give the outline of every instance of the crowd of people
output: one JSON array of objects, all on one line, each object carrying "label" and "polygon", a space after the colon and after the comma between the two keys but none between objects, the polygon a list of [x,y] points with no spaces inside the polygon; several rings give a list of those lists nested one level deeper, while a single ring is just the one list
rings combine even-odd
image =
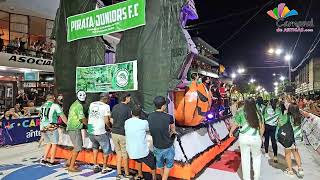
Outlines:
[{"label": "crowd of people", "polygon": [[[297,176],[301,179],[304,175],[298,145],[303,141],[302,136],[301,125],[304,118],[304,114],[300,112],[299,105],[295,100],[296,99],[289,96],[278,99],[272,99],[265,104],[262,97],[245,99],[244,101],[235,102],[237,107],[234,111],[234,122],[230,132],[229,136],[233,137],[235,133],[239,133],[239,140],[241,155],[241,159],[243,175],[244,180],[251,180],[251,158],[254,174],[253,179],[257,180],[260,179],[261,156],[263,151],[266,158],[270,160],[269,149],[269,142],[271,138],[273,154],[273,162],[278,164],[278,142],[284,147],[284,151],[287,168],[284,172],[287,175],[291,177],[295,175],[292,166],[291,154],[293,155],[298,167]],[[260,149],[264,146],[263,150]]]},{"label": "crowd of people", "polygon": [[311,97],[313,98],[305,97],[300,97],[293,100],[297,102],[295,103],[298,103],[300,109],[302,109],[318,116],[320,116],[320,98],[319,96],[317,97]]},{"label": "crowd of people", "polygon": [[[34,116],[38,116],[39,112],[36,106],[41,100],[46,98],[44,97],[38,96],[37,92],[33,90],[30,90],[32,91],[26,93],[23,91],[18,91],[18,95],[15,99],[15,105],[11,107],[7,107],[4,111],[0,116],[0,120],[9,120],[22,118]],[[62,95],[58,95],[58,100],[59,104],[62,104]]]},{"label": "crowd of people", "polygon": [[21,55],[25,55],[33,57],[48,59],[52,59],[53,58],[53,54],[55,51],[55,46],[53,42],[49,42],[37,40],[38,41],[31,42],[29,46],[28,45],[28,38],[24,36],[22,37],[18,37],[11,40],[10,41],[9,43],[5,48],[3,39],[1,37],[2,34],[0,34],[0,52],[4,51],[8,53]]},{"label": "crowd of people", "polygon": [[[91,103],[88,112],[84,111],[83,105],[86,101],[86,93],[80,90],[77,94],[77,99],[70,107],[68,116],[63,114],[61,95],[57,99],[51,94],[46,96],[46,102],[40,107],[41,118],[40,129],[42,133],[41,141],[46,144],[43,158],[40,163],[50,166],[59,164],[55,159],[59,136],[58,127],[63,122],[66,126],[66,130],[73,145],[73,150],[65,164],[69,172],[80,172],[79,166],[76,162],[79,153],[83,148],[82,129],[86,129],[89,138],[92,143],[93,173],[107,173],[112,170],[107,164],[109,156],[112,152],[111,145],[112,140],[117,157],[117,179],[129,179],[133,178],[129,171],[129,159],[136,161],[138,169],[137,179],[143,179],[142,167],[143,163],[151,169],[152,179],[156,179],[156,169],[159,168],[163,180],[168,179],[169,173],[174,164],[175,150],[173,145],[176,134],[173,116],[165,113],[168,102],[167,98],[160,96],[154,98],[155,111],[146,116],[139,105],[131,103],[130,93],[123,93],[119,98],[120,103],[110,108],[110,93],[102,93],[97,101]],[[255,99],[251,97],[242,101],[234,100],[231,107],[234,122],[230,131],[229,137],[239,134],[243,180],[251,180],[251,160],[254,173],[253,179],[260,179],[261,158],[263,154],[268,159],[272,159],[273,163],[279,163],[278,156],[278,143],[284,147],[285,158],[287,169],[283,172],[290,177],[294,176],[291,158],[292,154],[298,166],[297,175],[301,179],[304,175],[298,145],[303,141],[301,126],[303,119],[308,116],[300,111],[317,101],[309,100],[301,103],[301,99],[289,96],[283,96],[278,99],[274,98],[269,101],[264,101],[261,96]],[[215,88],[219,94],[219,98],[225,96],[220,88],[211,83],[209,78],[203,77],[201,83],[197,75],[193,75],[192,80],[203,84],[213,91],[213,97]],[[17,104],[6,116],[18,116],[20,106]],[[103,167],[99,166],[97,158],[100,147],[103,153]],[[153,151],[149,150],[147,136],[148,132],[152,136]],[[24,101],[29,98],[22,93],[17,97],[17,101]],[[289,137],[283,138],[283,134],[292,134],[292,142]],[[269,154],[269,147],[270,139],[273,155]],[[286,127],[290,127],[291,131],[287,132]],[[122,164],[124,170],[122,174]]]},{"label": "crowd of people", "polygon": [[[156,168],[160,169],[161,175],[163,180],[168,179],[169,173],[174,164],[175,149],[173,145],[176,133],[173,116],[166,113],[166,107],[169,102],[165,97],[159,96],[154,98],[155,111],[149,114],[145,120],[141,116],[143,112],[140,105],[136,104],[129,106],[131,99],[130,93],[123,93],[120,99],[121,102],[113,107],[112,112],[109,105],[110,97],[109,93],[102,93],[99,100],[91,103],[88,112],[88,119],[85,115],[83,105],[86,100],[86,93],[80,90],[77,94],[77,100],[70,106],[68,117],[64,115],[61,107],[56,103],[53,95],[47,95],[47,102],[42,105],[41,110],[41,118],[40,129],[42,133],[43,140],[46,145],[44,155],[41,164],[52,166],[59,164],[54,160],[59,139],[58,124],[59,119],[66,124],[66,129],[71,141],[73,145],[73,149],[71,154],[65,165],[69,172],[80,172],[79,166],[76,163],[77,156],[83,147],[83,143],[81,130],[85,128],[92,143],[94,165],[93,170],[94,173],[106,173],[113,170],[107,166],[108,157],[112,152],[110,139],[112,140],[117,156],[117,175],[116,179],[130,179],[134,177],[129,172],[129,159],[135,160],[138,165],[138,174],[135,179],[143,179],[142,167],[142,163],[146,164],[152,171],[152,179],[156,180]],[[103,153],[103,164],[102,168],[98,165],[97,160],[99,148],[100,146]],[[153,141],[153,153],[148,149],[147,133],[151,134]],[[124,174],[122,174],[122,163],[124,166]],[[48,156],[51,148],[50,157]]]}]

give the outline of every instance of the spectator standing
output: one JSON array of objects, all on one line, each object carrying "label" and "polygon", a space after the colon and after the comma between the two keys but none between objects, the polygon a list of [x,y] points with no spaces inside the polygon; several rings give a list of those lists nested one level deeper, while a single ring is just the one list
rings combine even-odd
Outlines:
[{"label": "spectator standing", "polygon": [[130,158],[138,162],[138,177],[135,179],[143,179],[142,168],[142,163],[144,163],[151,169],[152,173],[152,180],[156,180],[156,165],[155,158],[152,152],[149,150],[147,142],[147,131],[149,131],[149,124],[147,120],[146,120],[139,119],[141,112],[142,111],[140,106],[134,106],[132,110],[132,118],[128,119],[125,123],[126,146],[127,151]]},{"label": "spectator standing", "polygon": [[18,39],[19,40],[18,44],[19,42],[19,49],[18,49],[21,54],[26,54],[26,46],[25,48],[27,41],[25,37],[25,35],[22,35],[24,36]]},{"label": "spectator standing", "polygon": [[79,153],[82,149],[83,145],[81,130],[83,128],[83,124],[87,125],[87,120],[84,114],[83,105],[85,103],[86,97],[86,93],[83,91],[79,91],[77,94],[77,99],[71,106],[69,110],[68,121],[67,126],[67,130],[73,145],[74,146],[70,157],[66,164],[66,167],[68,167],[68,171],[71,172],[79,172],[82,171],[75,166],[75,162]]},{"label": "spectator standing", "polygon": [[27,96],[23,91],[19,91],[18,94],[18,96],[16,98],[16,103],[18,103],[23,106],[25,106],[28,101],[28,97]]},{"label": "spectator standing", "polygon": [[2,32],[0,35],[0,53],[3,49],[4,45],[4,39],[3,41],[2,37],[4,34],[3,29]]},{"label": "spectator standing", "polygon": [[22,117],[20,116],[23,116],[24,113],[22,111],[21,106],[18,102],[16,105],[15,103],[14,110],[15,108],[15,112],[18,116]]},{"label": "spectator standing", "polygon": [[265,138],[264,145],[265,151],[265,155],[268,159],[270,158],[268,153],[269,147],[269,142],[270,138],[271,138],[273,153],[274,154],[273,161],[276,163],[278,163],[278,157],[277,159],[278,150],[276,138],[276,130],[278,122],[279,117],[281,113],[280,109],[278,105],[277,99],[271,99],[270,102],[271,103],[267,106],[265,111],[263,115],[265,120],[265,132],[264,136]]},{"label": "spectator standing", "polygon": [[19,118],[19,114],[15,113],[15,108],[12,108],[8,109],[8,111],[6,111],[3,117],[3,118],[7,120],[18,119]]},{"label": "spectator standing", "polygon": [[261,96],[257,97],[257,99],[256,106],[258,111],[260,115],[264,114],[265,109],[266,111],[266,106],[264,105],[264,101],[262,97]]},{"label": "spectator standing", "polygon": [[[126,144],[125,131],[124,127],[125,121],[131,118],[131,110],[128,104],[130,104],[129,103],[131,99],[131,95],[128,93],[124,93],[121,98],[121,103],[118,104],[114,106],[111,115],[113,125],[112,126],[112,138],[117,156],[117,171],[118,175],[117,175],[116,179],[128,178],[132,178],[133,177],[129,175],[128,158],[128,157],[126,149]],[[123,177],[121,172],[122,160],[124,161],[124,165],[125,177]]]},{"label": "spectator standing", "polygon": [[232,115],[235,116],[237,110],[237,106],[238,102],[237,99],[233,99],[232,102],[231,109],[230,107]]},{"label": "spectator standing", "polygon": [[[111,117],[110,107],[107,103],[109,102],[109,94],[107,93],[102,93],[100,96],[100,101],[94,102],[91,103],[89,109],[88,125],[88,129],[89,139],[90,139],[92,143],[93,153],[94,173],[97,173],[101,171],[103,175],[104,174],[109,172],[113,170],[112,169],[107,167],[107,164],[108,156],[112,153],[110,141],[110,133],[106,131],[106,127],[110,128],[110,115]],[[99,166],[97,162],[99,148],[100,146],[103,152],[103,166],[102,170]]]},{"label": "spectator standing", "polygon": [[[58,117],[61,117],[64,122],[67,123],[67,119],[63,112],[61,108],[58,104],[54,103],[55,98],[52,94],[48,94],[46,98],[47,102],[44,103],[41,107],[41,114],[40,129],[42,133],[44,140],[44,142],[46,145],[43,159],[41,160],[41,164],[45,164],[50,166],[54,166],[60,163],[55,162],[55,158],[57,146],[59,140],[59,136],[57,123],[58,121]],[[51,147],[51,156],[49,162],[48,160],[48,156],[50,149]]]},{"label": "spectator standing", "polygon": [[151,135],[153,139],[154,153],[156,160],[156,164],[159,169],[160,167],[160,172],[163,180],[167,180],[169,175],[170,170],[174,165],[175,149],[173,145],[176,132],[175,129],[174,120],[173,116],[170,115],[165,112],[168,102],[165,97],[160,96],[154,97],[154,103],[156,110],[149,115],[148,118],[149,126]]},{"label": "spectator standing", "polygon": [[260,179],[261,155],[261,150],[260,150],[262,142],[261,138],[264,132],[264,126],[263,121],[260,116],[255,104],[254,99],[250,98],[245,100],[244,107],[239,109],[236,114],[234,120],[235,122],[232,126],[229,135],[231,137],[233,137],[233,133],[237,127],[241,127],[240,130],[239,139],[241,154],[241,158],[243,177],[244,180],[251,180],[251,159],[252,157],[254,176],[254,180]]},{"label": "spectator standing", "polygon": [[303,119],[303,117],[298,106],[297,105],[293,105],[291,104],[289,109],[287,111],[285,106],[283,104],[281,107],[282,114],[280,117],[280,121],[279,125],[280,127],[287,123],[289,120],[291,124],[293,129],[295,141],[290,148],[285,148],[285,159],[288,167],[285,171],[285,174],[291,177],[295,176],[292,168],[292,164],[291,155],[292,153],[296,161],[298,168],[297,176],[302,179],[304,175],[303,167],[302,169],[301,157],[298,148],[297,144],[298,144],[302,141],[302,137],[301,122]]}]

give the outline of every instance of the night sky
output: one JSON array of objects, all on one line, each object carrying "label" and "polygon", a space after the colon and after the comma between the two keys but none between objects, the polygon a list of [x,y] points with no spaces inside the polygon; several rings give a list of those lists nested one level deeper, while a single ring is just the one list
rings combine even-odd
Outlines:
[{"label": "night sky", "polygon": [[[219,50],[220,54],[218,57],[222,63],[228,67],[230,72],[240,66],[246,67],[263,66],[282,66],[287,65],[283,59],[284,53],[281,57],[271,56],[266,53],[270,47],[281,47],[286,50],[292,49],[300,33],[279,33],[275,31],[276,27],[275,20],[267,15],[267,11],[277,7],[279,3],[286,3],[290,10],[294,9],[300,14],[287,19],[291,21],[301,21],[305,20],[306,13],[311,1],[312,2],[307,20],[313,19],[315,27],[314,32],[302,33],[299,42],[293,55],[292,63],[294,67],[300,62],[310,47],[316,36],[319,30],[320,24],[320,0],[293,0],[281,1],[275,0],[274,2],[262,9],[260,13],[232,39],[219,48],[218,47],[236,31],[262,7],[271,0],[251,0],[231,1],[221,0],[217,1],[209,0],[195,0],[197,11],[200,19],[191,22],[187,25],[191,26],[189,32],[194,36],[198,36],[202,38],[212,46]],[[271,69],[248,69],[247,73],[252,75],[261,84],[268,88],[269,91],[272,90],[273,73],[280,73],[287,76],[288,68]],[[216,19],[230,15],[225,19],[212,22]],[[319,46],[312,55],[319,54]]]}]

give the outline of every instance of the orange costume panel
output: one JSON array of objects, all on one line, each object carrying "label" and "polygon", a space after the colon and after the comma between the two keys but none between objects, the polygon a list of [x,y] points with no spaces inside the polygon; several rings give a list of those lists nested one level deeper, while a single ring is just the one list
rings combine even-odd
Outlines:
[{"label": "orange costume panel", "polygon": [[175,95],[175,100],[174,98],[175,106],[175,116],[176,122],[178,125],[187,126],[196,126],[203,122],[205,119],[206,114],[210,109],[212,101],[211,97],[211,93],[207,90],[204,84],[197,84],[197,82],[196,81],[192,81],[187,91],[179,91],[174,93]]}]

